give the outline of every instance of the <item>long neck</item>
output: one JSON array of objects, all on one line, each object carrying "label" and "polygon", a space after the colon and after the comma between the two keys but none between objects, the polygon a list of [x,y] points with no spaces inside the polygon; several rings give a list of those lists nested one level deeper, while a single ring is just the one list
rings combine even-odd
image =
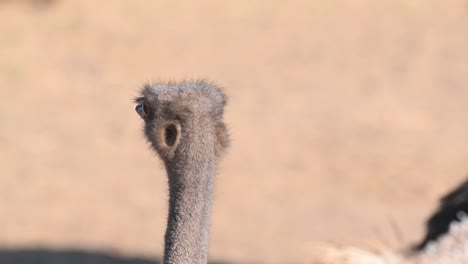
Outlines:
[{"label": "long neck", "polygon": [[208,255],[208,246],[212,196],[213,190],[216,167],[216,157],[214,151],[214,140],[205,134],[195,132],[200,131],[195,126],[192,130],[190,135],[185,135],[178,148],[173,161],[167,161],[166,165],[169,181],[169,192],[170,194],[168,223],[165,236],[165,241],[164,264],[170,264],[191,263],[196,264],[207,263]]}]

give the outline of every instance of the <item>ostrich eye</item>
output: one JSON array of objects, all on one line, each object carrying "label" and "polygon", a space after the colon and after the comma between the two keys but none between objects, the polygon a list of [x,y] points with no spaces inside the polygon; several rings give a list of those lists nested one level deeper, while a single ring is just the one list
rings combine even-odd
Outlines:
[{"label": "ostrich eye", "polygon": [[146,110],[148,110],[145,104],[144,103],[140,103],[136,106],[135,110],[139,115],[142,118],[144,118],[148,116],[148,111]]}]

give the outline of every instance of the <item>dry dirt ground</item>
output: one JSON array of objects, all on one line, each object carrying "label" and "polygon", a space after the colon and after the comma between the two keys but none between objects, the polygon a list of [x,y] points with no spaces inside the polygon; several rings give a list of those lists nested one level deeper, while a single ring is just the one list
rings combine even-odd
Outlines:
[{"label": "dry dirt ground", "polygon": [[132,98],[144,81],[206,77],[221,84],[230,96],[226,117],[232,136],[232,147],[224,160],[217,180],[210,250],[210,259],[234,262],[263,263],[299,263],[312,260],[317,249],[326,243],[367,247],[382,246],[397,250],[403,250],[421,237],[425,219],[436,206],[438,197],[464,179],[468,171],[468,1],[462,0],[251,1],[138,1],[57,0],[53,1],[2,0],[0,7],[0,255],[31,252],[67,249],[157,258],[162,254],[167,195],[165,173],[159,161],[149,150],[140,130],[142,122],[135,113]]}]

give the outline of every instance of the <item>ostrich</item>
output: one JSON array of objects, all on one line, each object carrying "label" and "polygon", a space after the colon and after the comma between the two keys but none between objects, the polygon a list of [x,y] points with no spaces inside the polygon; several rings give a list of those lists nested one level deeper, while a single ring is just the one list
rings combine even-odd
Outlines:
[{"label": "ostrich", "polygon": [[196,264],[207,263],[209,234],[212,198],[215,175],[219,159],[228,145],[228,134],[222,119],[226,100],[224,95],[215,84],[204,81],[185,81],[177,83],[159,83],[144,86],[139,97],[135,100],[137,105],[135,110],[144,121],[144,132],[153,149],[163,161],[167,172],[169,188],[169,209],[167,225],[165,236],[164,257],[164,264],[187,263],[192,263]]},{"label": "ostrich", "polygon": [[[187,81],[176,83],[159,83],[144,86],[139,97],[135,100],[137,104],[135,110],[144,121],[144,132],[153,149],[163,161],[168,175],[169,191],[169,212],[165,236],[164,263],[169,264],[192,263],[196,264],[207,263],[210,219],[215,173],[220,158],[229,144],[229,139],[226,128],[223,122],[223,111],[226,101],[225,96],[216,85],[203,81]],[[449,224],[458,218],[457,211],[468,212],[468,179],[461,186],[442,198],[440,208],[428,221],[426,238],[414,249],[422,252],[421,258],[424,264],[425,257],[430,261],[435,258],[431,255],[425,256],[424,249],[429,242],[437,239],[448,232]],[[465,229],[461,229],[458,233],[454,232],[448,240],[449,247],[442,248],[439,258],[444,260],[452,255],[454,251],[464,250],[464,244],[458,245],[461,236],[466,237]],[[381,256],[370,253],[358,253],[364,256],[370,257],[378,263],[382,263],[379,258],[386,259],[390,256],[396,261],[402,258],[397,255]],[[351,258],[344,251],[347,261],[355,260],[355,256]],[[449,263],[443,261],[439,263]]]}]

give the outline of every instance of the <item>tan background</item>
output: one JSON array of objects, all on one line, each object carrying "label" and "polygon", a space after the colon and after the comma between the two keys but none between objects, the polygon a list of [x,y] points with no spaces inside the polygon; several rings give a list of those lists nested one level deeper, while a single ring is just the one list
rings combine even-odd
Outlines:
[{"label": "tan background", "polygon": [[133,255],[161,257],[165,224],[167,195],[165,173],[143,139],[140,120],[134,112],[132,98],[145,81],[205,77],[223,85],[231,98],[225,115],[232,134],[232,147],[222,163],[217,183],[210,252],[212,259],[239,262],[292,263],[310,259],[315,247],[324,243],[365,246],[380,244],[396,249],[402,249],[421,238],[425,217],[435,208],[438,197],[464,179],[468,169],[468,0],[430,1],[417,0],[295,1],[93,1],[89,0],[38,2],[3,0],[0,6],[0,248],[32,247],[107,250]]}]

